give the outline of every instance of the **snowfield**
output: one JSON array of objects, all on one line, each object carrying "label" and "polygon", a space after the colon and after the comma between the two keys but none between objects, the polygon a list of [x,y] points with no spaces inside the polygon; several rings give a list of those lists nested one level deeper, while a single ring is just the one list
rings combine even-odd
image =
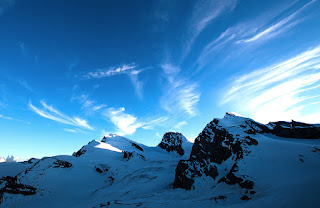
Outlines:
[{"label": "snowfield", "polygon": [[[303,139],[279,137],[272,133],[261,130],[261,124],[249,123],[253,120],[238,115],[229,113],[222,119],[216,119],[216,128],[225,129],[230,135],[220,143],[222,149],[233,148],[227,140],[232,137],[239,141],[242,148],[241,157],[236,157],[238,152],[233,151],[231,156],[227,155],[220,164],[216,162],[204,163],[215,167],[216,176],[210,177],[199,163],[181,174],[190,179],[193,173],[198,173],[193,178],[192,189],[175,188],[177,163],[181,160],[193,162],[199,158],[189,156],[198,154],[194,144],[189,142],[185,137],[177,133],[164,134],[163,143],[156,147],[149,147],[126,138],[113,134],[106,136],[101,141],[93,140],[71,156],[64,155],[31,160],[23,163],[0,163],[0,207],[9,208],[22,207],[26,208],[81,207],[184,207],[318,207],[320,203],[320,139]],[[206,134],[209,142],[215,142],[218,132],[207,129]],[[199,136],[196,140],[200,152],[203,138]],[[242,181],[233,184],[229,180],[238,180],[240,177]],[[241,187],[243,181],[249,181],[245,188]],[[204,152],[211,157],[216,152]],[[272,129],[271,125],[263,127]],[[182,156],[181,147],[184,151]],[[237,177],[232,179],[232,175]]]}]

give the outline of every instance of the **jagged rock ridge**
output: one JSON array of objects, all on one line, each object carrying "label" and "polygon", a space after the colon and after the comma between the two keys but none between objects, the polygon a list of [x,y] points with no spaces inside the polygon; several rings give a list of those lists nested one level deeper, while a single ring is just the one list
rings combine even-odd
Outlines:
[{"label": "jagged rock ridge", "polygon": [[229,184],[239,184],[240,187],[246,187],[253,188],[253,182],[248,180],[244,180],[241,178],[234,175],[237,165],[237,161],[243,158],[243,154],[247,152],[246,146],[255,145],[259,143],[248,135],[269,132],[270,132],[270,129],[263,125],[250,119],[238,117],[230,113],[227,113],[224,119],[215,119],[208,124],[195,140],[189,159],[179,161],[176,169],[176,173],[174,183],[174,188],[181,188],[189,190],[193,187],[194,182],[197,177],[208,176],[215,180],[220,174],[217,167],[230,158],[233,162],[229,162],[224,168],[230,171],[226,175],[219,178],[225,177],[225,179],[220,179],[220,182],[225,182]]},{"label": "jagged rock ridge", "polygon": [[292,120],[291,122],[280,121],[276,122],[270,122],[268,125],[272,127],[272,133],[278,136],[283,137],[291,138],[310,139],[319,139],[320,137],[320,127],[315,125],[298,122]]}]

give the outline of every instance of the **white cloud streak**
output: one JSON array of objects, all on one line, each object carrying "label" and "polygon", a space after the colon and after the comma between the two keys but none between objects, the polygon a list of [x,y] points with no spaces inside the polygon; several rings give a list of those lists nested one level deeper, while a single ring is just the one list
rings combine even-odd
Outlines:
[{"label": "white cloud streak", "polygon": [[187,123],[186,121],[182,121],[178,123],[172,128],[179,129],[183,126],[188,124]]},{"label": "white cloud streak", "polygon": [[0,114],[0,119],[4,119],[9,120],[21,122],[28,124],[32,124],[31,123],[23,120],[10,117],[6,116],[4,116]]},{"label": "white cloud streak", "polygon": [[138,75],[145,70],[150,68],[151,67],[141,69],[137,69],[137,66],[134,64],[128,65],[130,64],[126,64],[118,67],[111,67],[107,69],[99,69],[95,71],[89,72],[83,76],[83,78],[88,79],[93,79],[91,78],[98,79],[120,75],[128,75],[132,84],[134,88],[135,92],[139,99],[143,99],[143,82],[139,79]]},{"label": "white cloud streak", "polygon": [[204,47],[197,60],[198,68],[202,68],[207,62],[211,60],[213,56],[218,55],[221,50],[230,50],[235,51],[237,46],[241,46],[240,50],[243,49],[243,44],[252,44],[264,41],[269,39],[274,38],[297,25],[305,19],[299,17],[304,10],[311,5],[315,1],[311,1],[298,9],[296,11],[277,21],[273,21],[276,19],[282,14],[298,2],[294,1],[279,8],[274,9],[266,12],[261,15],[250,20],[238,23],[235,25],[228,28],[217,37],[215,38]]},{"label": "white cloud streak", "polygon": [[30,91],[33,92],[32,88],[30,86],[27,81],[23,80],[18,80],[18,82],[21,86]]},{"label": "white cloud streak", "polygon": [[237,0],[226,0],[222,1],[212,0],[206,0],[204,1],[198,1],[195,6],[193,12],[192,18],[191,19],[189,31],[190,35],[189,39],[186,43],[181,60],[181,62],[183,61],[190,51],[192,47],[192,46],[196,39],[200,34],[207,26],[209,24],[215,19],[224,13],[232,11],[236,7],[237,3]]},{"label": "white cloud streak", "polygon": [[143,82],[138,79],[138,74],[129,74],[130,79],[134,87],[136,95],[137,95],[139,99],[143,99]]},{"label": "white cloud streak", "polygon": [[82,119],[78,117],[74,116],[75,117],[70,117],[62,113],[56,109],[52,106],[47,105],[44,101],[41,101],[42,109],[35,107],[30,101],[28,105],[31,110],[41,116],[48,119],[53,120],[57,122],[82,128],[90,130],[94,130],[93,127],[90,126],[85,119]]},{"label": "white cloud streak", "polygon": [[81,134],[85,133],[86,133],[86,132],[80,129],[76,128],[74,129],[67,128],[63,129],[64,131],[72,133],[83,133]]},{"label": "white cloud streak", "polygon": [[82,105],[81,108],[83,111],[84,109],[87,114],[92,114],[100,110],[101,110],[107,106],[104,104],[98,104],[95,100],[91,99],[90,99],[89,95],[85,94],[81,94],[80,96],[73,96],[71,99],[71,101],[76,100]]},{"label": "white cloud streak", "polygon": [[198,87],[197,83],[192,83],[178,77],[177,75],[180,70],[181,69],[168,63],[161,66],[164,72],[164,74],[168,82],[167,86],[165,89],[166,93],[162,97],[160,102],[162,107],[166,110],[171,113],[184,113],[192,117],[197,115],[197,110],[196,106],[200,99],[200,92],[198,91]]},{"label": "white cloud streak", "polygon": [[256,34],[252,37],[245,39],[239,40],[238,43],[246,42],[245,43],[256,41],[260,39],[263,39],[270,38],[286,30],[291,27],[291,24],[290,24],[298,15],[300,13],[306,8],[314,2],[316,1],[314,0],[313,0],[306,4],[295,12],[285,18],[284,18],[278,22],[277,22],[266,28],[262,31]]},{"label": "white cloud streak", "polygon": [[[265,68],[255,70],[250,73],[236,77],[225,92],[221,101],[222,105],[229,103],[236,103],[236,109],[246,113],[255,119],[261,122],[266,122],[276,120],[287,120],[294,119],[309,122],[320,122],[315,120],[306,119],[307,113],[301,113],[307,110],[306,105],[309,103],[317,103],[318,93],[320,86],[320,74],[319,70],[320,58],[320,44],[316,47],[305,51],[296,56],[284,61]],[[313,106],[313,113],[320,113],[318,105]]]},{"label": "white cloud streak", "polygon": [[108,108],[108,109],[104,111],[103,115],[111,121],[115,126],[118,132],[116,132],[117,134],[122,135],[130,135],[136,132],[137,129],[142,128],[147,130],[154,129],[154,127],[160,125],[164,122],[168,120],[168,118],[166,117],[161,117],[153,119],[143,118],[145,119],[139,119],[135,116],[131,114],[125,112],[125,108],[123,107],[119,107],[121,108]]},{"label": "white cloud streak", "polygon": [[155,127],[160,125],[167,121],[168,121],[169,118],[165,116],[162,117],[161,117],[154,119],[148,119],[148,122],[147,120],[142,128],[145,129],[154,129]]},{"label": "white cloud streak", "polygon": [[138,74],[139,72],[139,70],[134,70],[136,67],[137,66],[133,64],[131,65],[126,65],[128,64],[117,67],[111,67],[107,69],[99,69],[95,71],[89,72],[82,77],[88,79],[93,78],[98,79],[113,76],[123,74]]}]

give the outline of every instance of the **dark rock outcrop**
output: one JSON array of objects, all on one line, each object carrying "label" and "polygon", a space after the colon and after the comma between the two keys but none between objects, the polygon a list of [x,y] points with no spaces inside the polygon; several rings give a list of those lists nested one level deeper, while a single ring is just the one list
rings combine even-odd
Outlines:
[{"label": "dark rock outcrop", "polygon": [[193,188],[193,184],[196,177],[200,177],[204,174],[211,177],[215,179],[218,174],[217,167],[213,164],[206,161],[201,162],[194,160],[180,160],[176,168],[175,180],[174,181],[173,188],[182,188],[188,190],[192,189]]},{"label": "dark rock outcrop", "polygon": [[4,178],[0,179],[0,204],[2,201],[2,199],[5,193],[14,194],[21,194],[25,196],[28,195],[32,195],[36,194],[36,191],[37,189],[29,185],[21,184],[17,179],[17,177],[12,177],[8,176],[6,177],[2,177]]},{"label": "dark rock outcrop", "polygon": [[245,139],[246,144],[251,145],[258,145],[258,141],[254,139],[249,136],[248,135]]},{"label": "dark rock outcrop", "polygon": [[39,161],[40,160],[35,158],[31,158],[28,160],[21,163],[26,164],[33,164]]},{"label": "dark rock outcrop", "polygon": [[145,160],[145,157],[141,154],[134,152],[124,151],[122,152],[123,154],[123,159],[127,159],[127,161],[128,161],[133,158],[136,157],[134,158],[139,158],[143,160]]},{"label": "dark rock outcrop", "polygon": [[185,152],[182,146],[184,140],[186,140],[184,136],[180,133],[174,132],[168,132],[164,134],[164,135],[161,142],[160,142],[158,146],[168,152],[176,152],[180,155],[184,155]]},{"label": "dark rock outcrop", "polygon": [[[79,157],[87,152],[86,147],[87,146],[81,146],[83,147],[79,150],[73,153],[72,156],[77,157]],[[93,140],[89,142],[88,145],[93,142],[95,141]]]},{"label": "dark rock outcrop", "polygon": [[82,148],[81,149],[73,153],[72,156],[76,157],[80,157],[82,155],[86,153],[86,150]]},{"label": "dark rock outcrop", "polygon": [[218,202],[218,200],[223,200],[224,202],[227,198],[227,197],[223,195],[219,195],[221,196],[217,196],[210,199],[213,200],[216,202]]},{"label": "dark rock outcrop", "polygon": [[143,148],[137,144],[132,142],[131,141],[132,146],[133,146],[137,149],[141,151],[143,151]]},{"label": "dark rock outcrop", "polygon": [[99,164],[95,166],[96,171],[100,173],[108,172],[110,170],[110,166],[103,164]]},{"label": "dark rock outcrop", "polygon": [[245,195],[239,199],[246,201],[247,201],[251,199],[251,198],[246,195]]},{"label": "dark rock outcrop", "polygon": [[237,173],[238,167],[236,163],[235,163],[227,175],[219,180],[218,183],[219,183],[223,182],[227,184],[232,185],[238,184],[241,188],[248,189],[253,189],[254,183],[254,182],[249,180],[245,180],[242,178],[235,175],[236,171]]},{"label": "dark rock outcrop", "polygon": [[283,137],[291,138],[310,139],[319,139],[320,137],[320,129],[317,125],[308,124],[300,122],[293,121],[291,122],[280,121],[276,122],[272,122],[268,124],[273,127],[272,133],[278,136]]},{"label": "dark rock outcrop", "polygon": [[58,160],[54,162],[52,167],[55,168],[68,168],[72,167],[72,164],[66,161],[56,159]]}]

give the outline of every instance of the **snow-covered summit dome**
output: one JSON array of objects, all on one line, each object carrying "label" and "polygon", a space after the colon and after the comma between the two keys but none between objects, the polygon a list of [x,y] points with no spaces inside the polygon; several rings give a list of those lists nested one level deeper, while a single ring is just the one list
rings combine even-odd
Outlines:
[{"label": "snow-covered summit dome", "polygon": [[121,136],[116,134],[111,134],[113,133],[106,135],[102,138],[101,142],[110,144],[111,145],[114,147],[127,151],[132,151],[134,150],[143,151],[143,147],[146,145],[143,145],[132,140]]}]

